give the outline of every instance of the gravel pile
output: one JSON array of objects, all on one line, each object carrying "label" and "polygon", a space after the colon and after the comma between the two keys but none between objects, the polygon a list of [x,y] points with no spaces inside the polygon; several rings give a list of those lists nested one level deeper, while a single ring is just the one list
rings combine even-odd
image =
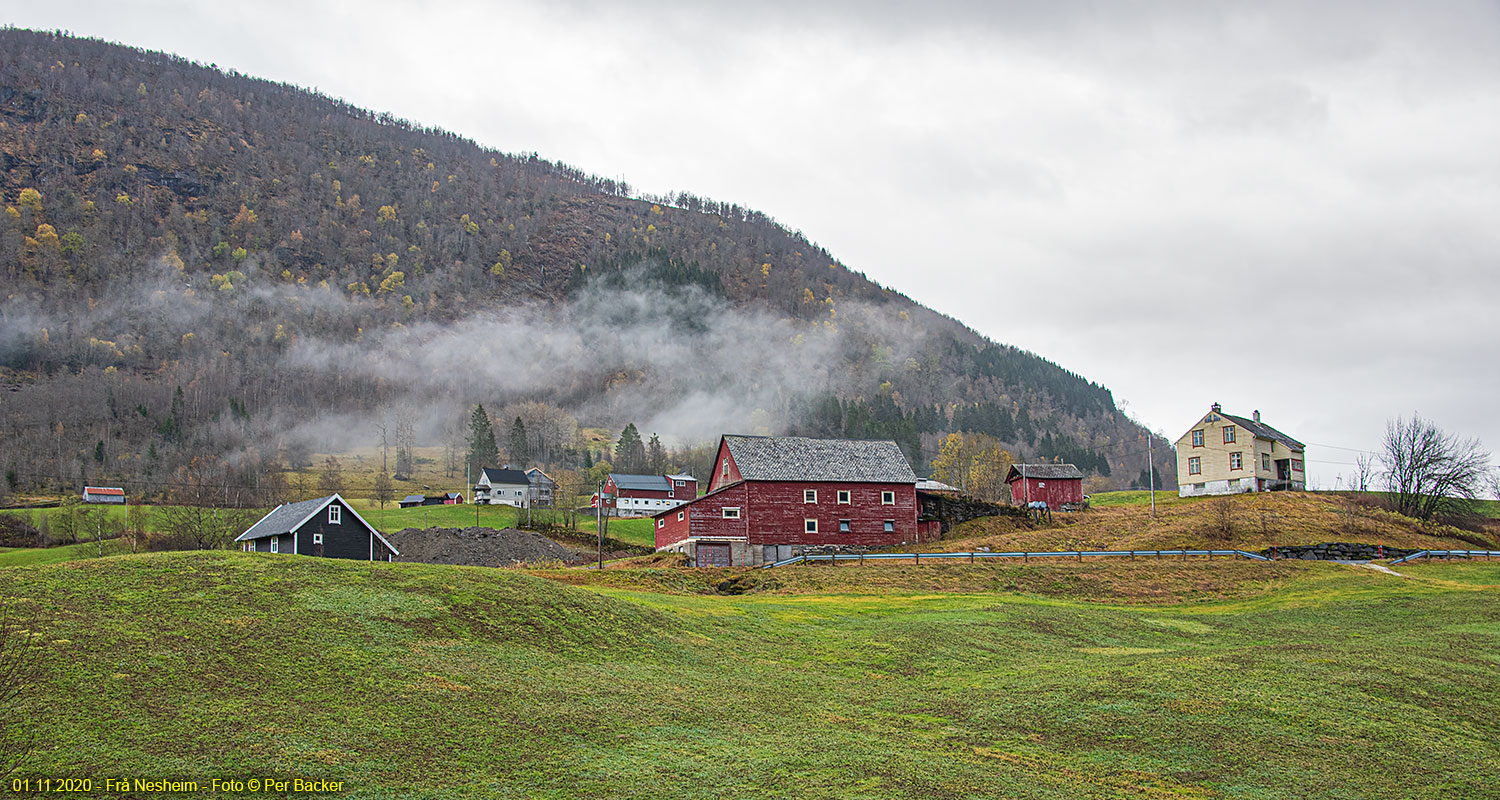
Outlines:
[{"label": "gravel pile", "polygon": [[461,528],[406,528],[387,537],[401,554],[396,561],[475,566],[505,566],[542,561],[577,561],[581,554],[537,533],[508,528],[499,530],[481,527]]}]

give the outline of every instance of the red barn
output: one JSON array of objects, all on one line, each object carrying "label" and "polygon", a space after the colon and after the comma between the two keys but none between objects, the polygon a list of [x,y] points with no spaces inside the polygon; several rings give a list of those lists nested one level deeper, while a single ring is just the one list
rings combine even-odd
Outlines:
[{"label": "red barn", "polygon": [[1049,509],[1058,510],[1065,504],[1082,504],[1084,500],[1082,481],[1085,475],[1073,464],[1016,464],[1011,467],[1006,479],[1010,486],[1013,504],[1024,505],[1035,502],[1045,502]]},{"label": "red barn", "polygon": [[604,490],[608,503],[622,516],[642,516],[659,513],[667,509],[676,507],[697,496],[697,480],[690,475],[646,475],[611,473],[606,480]]},{"label": "red barn", "polygon": [[654,516],[657,551],[683,552],[698,566],[756,565],[792,557],[808,547],[879,547],[916,541],[920,508],[916,495],[917,476],[895,442],[726,435],[721,439],[706,495]]}]

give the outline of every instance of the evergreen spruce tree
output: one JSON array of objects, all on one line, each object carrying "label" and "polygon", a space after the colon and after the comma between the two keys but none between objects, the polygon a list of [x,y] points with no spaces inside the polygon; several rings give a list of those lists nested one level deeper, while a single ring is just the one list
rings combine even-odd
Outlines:
[{"label": "evergreen spruce tree", "polygon": [[615,453],[614,465],[617,470],[624,473],[640,473],[645,467],[646,455],[644,445],[634,424],[629,422],[622,431],[615,448]]},{"label": "evergreen spruce tree", "polygon": [[510,457],[516,468],[524,469],[531,459],[530,445],[523,420],[517,415],[510,432],[508,448]]},{"label": "evergreen spruce tree", "polygon": [[651,474],[665,474],[667,466],[667,454],[657,434],[653,433],[648,442],[645,449],[646,459],[646,471]]},{"label": "evergreen spruce tree", "polygon": [[499,467],[499,455],[490,420],[482,405],[478,403],[471,414],[468,459],[470,480],[477,480],[480,470],[485,467]]}]

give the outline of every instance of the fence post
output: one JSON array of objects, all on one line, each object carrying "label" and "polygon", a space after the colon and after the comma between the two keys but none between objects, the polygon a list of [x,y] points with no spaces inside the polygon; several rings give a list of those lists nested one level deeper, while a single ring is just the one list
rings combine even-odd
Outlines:
[{"label": "fence post", "polygon": [[859,554],[859,562],[861,566],[863,565],[864,555],[865,554],[861,551]]},{"label": "fence post", "polygon": [[1081,551],[1077,551],[1077,561],[1081,563],[1082,557],[1082,551],[1080,550]]},{"label": "fence post", "polygon": [[1023,564],[1029,563],[1029,554],[1027,551],[1023,551]]},{"label": "fence post", "polygon": [[916,552],[918,553],[914,553],[914,559],[916,564],[919,565],[920,563],[920,552]]},{"label": "fence post", "polygon": [[969,552],[970,558],[970,563],[973,564],[975,559],[975,557],[973,551]]}]

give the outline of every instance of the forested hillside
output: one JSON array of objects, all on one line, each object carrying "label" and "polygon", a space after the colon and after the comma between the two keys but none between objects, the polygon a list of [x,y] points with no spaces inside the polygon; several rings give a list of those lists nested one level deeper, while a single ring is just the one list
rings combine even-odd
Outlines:
[{"label": "forested hillside", "polygon": [[[525,401],[563,410],[584,424],[616,428],[630,420],[672,442],[704,441],[726,430],[895,437],[924,469],[948,433],[987,434],[1018,456],[1068,460],[1124,486],[1144,468],[1145,432],[1117,411],[1109,390],[1029,353],[992,342],[847,268],[822,248],[763,213],[686,194],[641,199],[626,185],[541,159],[489,150],[457,135],[371,112],[295,87],[103,42],[12,29],[0,31],[0,364],[4,489],[74,486],[80,480],[158,481],[197,459],[219,461],[252,476],[305,450],[372,443],[375,421],[399,407],[414,439],[434,443],[477,402],[495,410]],[[549,448],[547,458],[567,463],[583,458],[579,447]]]}]

